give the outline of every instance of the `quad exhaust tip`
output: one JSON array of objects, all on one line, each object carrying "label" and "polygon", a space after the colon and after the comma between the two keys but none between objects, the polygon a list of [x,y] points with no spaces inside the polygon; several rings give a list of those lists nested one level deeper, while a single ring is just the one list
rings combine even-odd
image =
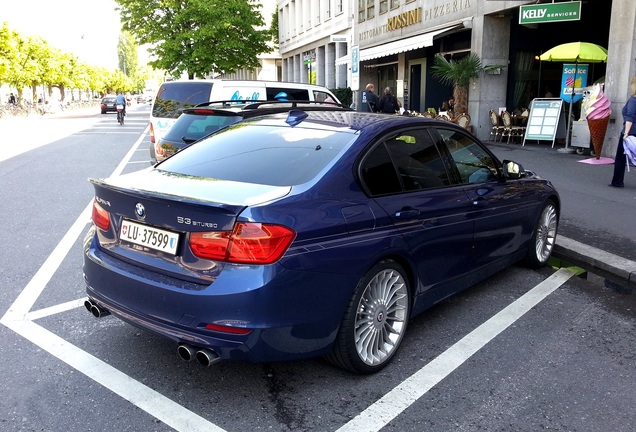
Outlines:
[{"label": "quad exhaust tip", "polygon": [[110,315],[109,311],[98,304],[93,300],[89,298],[84,302],[85,309],[86,308],[94,317],[99,318],[101,318]]},{"label": "quad exhaust tip", "polygon": [[185,344],[179,344],[177,350],[180,358],[186,361],[190,361],[196,359],[202,366],[208,367],[215,363],[219,362],[221,360],[220,356],[213,351],[209,349],[203,349],[195,347]]}]

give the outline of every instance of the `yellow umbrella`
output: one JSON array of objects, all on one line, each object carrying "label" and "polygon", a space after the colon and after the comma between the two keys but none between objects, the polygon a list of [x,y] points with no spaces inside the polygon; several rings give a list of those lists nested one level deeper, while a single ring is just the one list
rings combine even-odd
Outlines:
[{"label": "yellow umbrella", "polygon": [[[607,61],[607,49],[596,44],[584,42],[572,42],[556,46],[539,56],[541,61],[562,62],[575,62],[575,70],[574,81],[576,81],[576,76],[577,66],[579,62],[586,63],[599,63]],[[570,139],[571,118],[574,93],[574,83],[573,81],[567,123],[566,142],[564,150],[566,151],[570,150],[569,145]]]},{"label": "yellow umbrella", "polygon": [[599,63],[607,61],[607,49],[601,46],[592,43],[582,42],[573,42],[556,46],[539,56],[542,61],[565,62]]}]

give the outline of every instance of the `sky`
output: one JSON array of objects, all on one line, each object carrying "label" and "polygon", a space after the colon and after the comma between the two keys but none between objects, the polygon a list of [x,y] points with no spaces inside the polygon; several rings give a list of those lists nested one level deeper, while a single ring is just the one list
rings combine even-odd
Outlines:
[{"label": "sky", "polygon": [[10,29],[16,31],[23,36],[40,36],[50,45],[62,51],[75,54],[83,61],[93,66],[101,66],[110,69],[116,69],[118,65],[117,54],[118,37],[121,30],[119,14],[115,9],[117,5],[114,0],[3,0],[0,9],[0,26],[6,21]]}]

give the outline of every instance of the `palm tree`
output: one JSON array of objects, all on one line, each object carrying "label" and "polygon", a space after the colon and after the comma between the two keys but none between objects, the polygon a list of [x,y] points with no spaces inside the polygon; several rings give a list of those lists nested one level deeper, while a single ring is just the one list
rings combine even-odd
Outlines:
[{"label": "palm tree", "polygon": [[485,68],[481,66],[481,60],[477,54],[472,53],[458,60],[448,60],[441,55],[437,55],[434,60],[434,64],[431,69],[433,77],[439,79],[442,83],[453,86],[453,96],[455,100],[455,114],[467,113],[469,83],[471,78],[477,78],[482,70],[490,69],[490,66]]}]

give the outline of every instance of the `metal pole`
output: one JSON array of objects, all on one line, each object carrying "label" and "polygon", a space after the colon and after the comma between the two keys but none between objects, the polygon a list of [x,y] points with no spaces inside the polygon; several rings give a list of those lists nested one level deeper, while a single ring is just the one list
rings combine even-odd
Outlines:
[{"label": "metal pole", "polygon": [[575,151],[569,147],[570,139],[571,118],[572,114],[572,107],[573,103],[575,86],[578,69],[578,57],[575,63],[575,70],[572,87],[569,110],[567,121],[566,140],[564,149],[559,149],[558,151],[569,153]]}]

